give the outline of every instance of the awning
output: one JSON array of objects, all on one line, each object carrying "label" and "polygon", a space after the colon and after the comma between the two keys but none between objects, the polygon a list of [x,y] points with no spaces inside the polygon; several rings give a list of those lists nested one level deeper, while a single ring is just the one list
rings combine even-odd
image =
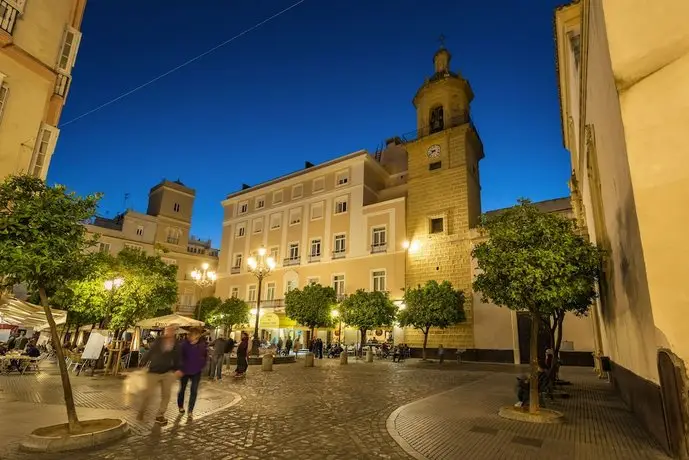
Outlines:
[{"label": "awning", "polygon": [[203,327],[206,323],[184,316],[173,314],[160,317],[147,319],[136,323],[136,326],[146,329],[159,329],[171,326],[186,327]]},{"label": "awning", "polygon": [[[14,297],[8,296],[0,299],[0,323],[8,324],[30,328],[40,331],[49,328],[46,316],[42,306],[32,304],[28,302],[20,300]],[[65,323],[67,318],[67,312],[62,310],[51,309],[52,315],[57,326]]]}]

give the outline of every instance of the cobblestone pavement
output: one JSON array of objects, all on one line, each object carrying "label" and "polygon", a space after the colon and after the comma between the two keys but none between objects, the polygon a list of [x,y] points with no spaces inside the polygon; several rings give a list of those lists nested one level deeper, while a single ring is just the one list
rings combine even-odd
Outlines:
[{"label": "cobblestone pavement", "polygon": [[[304,455],[317,459],[410,459],[409,455],[388,431],[387,419],[396,409],[417,400],[457,388],[467,388],[469,392],[460,396],[466,401],[461,407],[453,406],[450,412],[470,406],[475,419],[490,419],[496,410],[480,401],[491,401],[495,385],[502,379],[509,382],[507,392],[512,392],[514,374],[521,371],[513,366],[491,365],[459,365],[450,363],[441,368],[436,364],[419,364],[412,361],[400,364],[378,361],[368,364],[351,360],[349,365],[340,366],[338,362],[325,359],[317,362],[316,368],[304,368],[302,359],[296,364],[276,365],[273,372],[261,372],[259,367],[251,365],[247,378],[240,380],[227,379],[221,383],[202,382],[201,395],[212,389],[221,389],[241,395],[241,402],[189,423],[185,417],[175,418],[169,429],[161,431],[149,426],[146,433],[138,433],[117,444],[90,452],[80,452],[58,455],[29,455],[13,452],[6,454],[6,459],[108,459],[119,460],[164,458],[168,460],[203,456],[215,459],[293,459]],[[400,429],[406,419],[404,435],[413,434],[420,439],[428,438],[430,443],[439,441],[434,435],[437,426],[431,415],[448,416],[443,409],[436,407],[423,421],[415,416],[397,415]],[[645,437],[629,414],[618,409],[623,432]],[[451,458],[479,458],[456,450]],[[466,448],[467,453],[477,451],[475,438]],[[494,437],[485,439],[487,443],[495,443]],[[497,399],[505,396],[498,392]],[[588,417],[600,415],[598,411]],[[591,418],[590,423],[599,423]]]},{"label": "cobblestone pavement", "polygon": [[532,424],[507,420],[497,416],[498,408],[515,403],[514,375],[496,374],[449,391],[414,402],[395,411],[388,419],[388,430],[411,456],[419,460],[433,460],[469,458],[473,460],[512,459],[561,459],[565,460],[602,459],[610,460],[669,459],[651,439],[610,389],[608,383],[596,379],[588,369],[564,369],[562,375],[574,384],[565,388],[571,398],[545,402],[547,407],[565,413],[565,424]]}]

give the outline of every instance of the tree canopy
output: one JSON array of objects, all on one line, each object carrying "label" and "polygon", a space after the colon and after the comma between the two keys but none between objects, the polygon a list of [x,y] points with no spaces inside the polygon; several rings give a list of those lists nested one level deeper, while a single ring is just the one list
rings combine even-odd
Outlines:
[{"label": "tree canopy", "polygon": [[313,336],[313,330],[318,327],[330,327],[333,322],[331,311],[337,300],[336,293],[334,288],[317,284],[310,284],[301,289],[295,289],[288,292],[285,297],[285,312],[287,316],[298,323],[311,329],[311,336]]},{"label": "tree canopy", "polygon": [[204,322],[209,322],[208,320],[210,316],[222,303],[222,299],[218,297],[212,296],[207,296],[199,300],[197,307],[200,313],[198,319]]},{"label": "tree canopy", "polygon": [[480,292],[484,302],[489,302],[515,310],[528,311],[532,320],[530,349],[531,359],[531,392],[529,409],[532,413],[539,411],[537,390],[538,370],[537,337],[542,319],[560,313],[563,320],[565,311],[584,313],[596,297],[595,283],[599,275],[601,256],[600,250],[580,235],[573,220],[556,215],[542,212],[528,200],[521,199],[517,205],[489,217],[484,216],[481,228],[482,233],[487,239],[474,247],[472,254],[477,262],[479,272],[473,283],[474,290]]},{"label": "tree canopy", "polygon": [[217,305],[210,313],[207,318],[207,322],[212,326],[224,328],[227,332],[231,331],[233,326],[246,324],[249,319],[249,305],[244,301],[235,297],[229,297]]},{"label": "tree canopy", "polygon": [[86,229],[82,223],[94,216],[100,195],[80,197],[60,185],[50,186],[40,179],[27,175],[9,176],[0,186],[0,279],[4,288],[24,283],[29,291],[38,291],[49,325],[61,377],[70,433],[78,432],[80,426],[76,412],[69,378],[57,328],[49,306],[48,292],[55,292],[71,280],[83,278],[89,267],[86,250],[95,244],[95,239],[88,237]]},{"label": "tree canopy", "polygon": [[357,328],[361,331],[362,343],[366,340],[366,331],[382,327],[388,327],[393,324],[397,312],[397,308],[389,298],[387,293],[380,291],[367,291],[360,289],[353,294],[348,296],[341,302],[340,306],[342,321],[346,324]]},{"label": "tree canopy", "polygon": [[424,339],[422,353],[425,360],[428,334],[432,326],[443,329],[458,323],[462,322],[466,319],[464,310],[465,298],[463,291],[455,289],[449,281],[439,283],[435,280],[430,280],[424,285],[406,289],[404,297],[405,307],[398,315],[398,320],[401,326],[405,327],[410,326],[420,330],[424,335]]}]

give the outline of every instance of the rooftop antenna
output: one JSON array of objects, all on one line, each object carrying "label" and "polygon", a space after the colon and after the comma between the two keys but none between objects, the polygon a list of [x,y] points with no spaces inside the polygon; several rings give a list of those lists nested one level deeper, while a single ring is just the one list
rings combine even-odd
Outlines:
[{"label": "rooftop antenna", "polygon": [[124,196],[124,211],[127,211],[129,208],[128,204],[129,206],[130,195],[129,193],[125,193]]}]

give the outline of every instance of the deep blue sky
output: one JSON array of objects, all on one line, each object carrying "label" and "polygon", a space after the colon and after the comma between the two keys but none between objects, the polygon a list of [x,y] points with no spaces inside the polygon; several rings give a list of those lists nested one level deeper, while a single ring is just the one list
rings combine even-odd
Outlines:
[{"label": "deep blue sky", "polygon": [[[440,32],[453,56],[452,67],[470,81],[476,96],[471,109],[487,155],[481,164],[483,211],[509,206],[520,196],[540,200],[568,195],[569,159],[562,147],[555,71],[552,17],[559,0],[520,3],[512,0],[376,0],[308,0],[291,11],[161,80],[63,128],[48,179],[62,183],[82,194],[104,191],[100,214],[112,216],[124,209],[124,193],[130,193],[129,205],[145,213],[148,189],[164,178],[180,180],[197,191],[192,230],[195,235],[210,238],[219,247],[223,197],[245,183],[254,184],[302,168],[305,160],[317,163],[364,148],[372,151],[386,138],[416,129],[412,97],[424,78],[432,73],[432,59]],[[206,0],[195,2],[176,0],[89,0],[83,23],[83,38],[62,123],[70,120],[146,82],[291,5],[295,0]]]}]

